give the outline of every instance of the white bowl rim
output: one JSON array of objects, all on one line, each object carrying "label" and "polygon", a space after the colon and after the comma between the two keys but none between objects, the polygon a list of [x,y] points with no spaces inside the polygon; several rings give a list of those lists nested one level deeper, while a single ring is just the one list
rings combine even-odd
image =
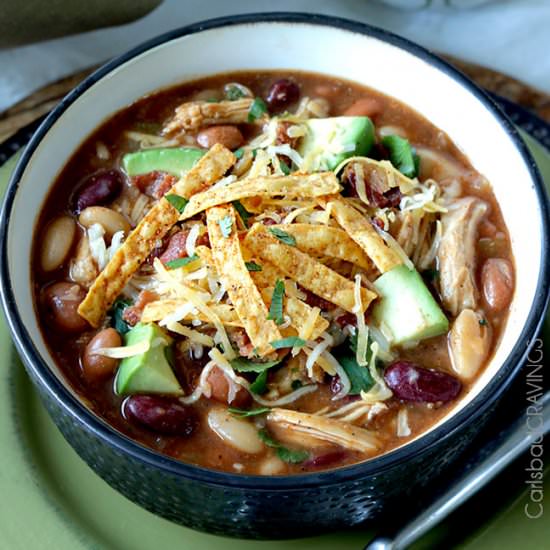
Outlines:
[{"label": "white bowl rim", "polygon": [[[319,472],[286,476],[268,476],[236,474],[218,471],[186,463],[170,458],[144,446],[124,435],[96,416],[67,390],[54,375],[35,347],[20,317],[11,283],[7,261],[2,261],[0,267],[0,296],[10,332],[20,355],[32,375],[64,411],[106,443],[137,460],[171,474],[202,482],[239,488],[279,491],[333,484],[362,479],[403,463],[454,437],[465,425],[474,422],[504,393],[520,370],[543,321],[550,294],[550,265],[542,261],[537,283],[537,294],[524,327],[511,352],[494,377],[470,403],[439,426],[408,443],[381,455],[357,464]],[[57,105],[36,131],[19,160],[8,185],[0,215],[0,254],[3,259],[7,258],[8,231],[12,208],[20,180],[35,150],[53,124],[58,120],[69,106],[88,89],[114,69],[155,47],[178,38],[203,31],[228,26],[262,23],[294,24],[335,27],[344,30],[373,37],[407,51],[444,73],[475,96],[496,119],[524,160],[536,192],[542,217],[541,258],[550,257],[550,207],[544,184],[529,150],[513,124],[489,95],[451,65],[423,47],[385,30],[366,24],[327,15],[293,12],[274,12],[270,13],[253,13],[209,19],[173,30],[143,43],[99,68],[76,87]]]}]

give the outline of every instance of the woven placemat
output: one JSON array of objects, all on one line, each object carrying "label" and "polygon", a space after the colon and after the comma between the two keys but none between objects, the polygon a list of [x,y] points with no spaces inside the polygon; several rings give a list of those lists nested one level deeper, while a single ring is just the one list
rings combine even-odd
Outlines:
[{"label": "woven placemat", "polygon": [[[502,73],[477,65],[447,56],[443,56],[482,87],[531,111],[550,124],[550,96]],[[94,66],[48,85],[38,90],[2,113],[0,113],[0,144],[21,129],[30,124],[51,110],[57,102],[97,67]]]}]

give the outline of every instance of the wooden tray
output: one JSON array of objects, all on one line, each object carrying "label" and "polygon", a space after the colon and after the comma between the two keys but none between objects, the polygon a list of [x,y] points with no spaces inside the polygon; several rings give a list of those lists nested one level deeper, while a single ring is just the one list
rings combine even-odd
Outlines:
[{"label": "wooden tray", "polygon": [[[502,73],[448,56],[442,56],[482,87],[523,107],[530,110],[550,124],[550,96]],[[0,113],[0,144],[23,127],[31,123],[51,110],[61,98],[94,70],[98,67],[94,66],[48,85],[38,90],[2,113]]]}]

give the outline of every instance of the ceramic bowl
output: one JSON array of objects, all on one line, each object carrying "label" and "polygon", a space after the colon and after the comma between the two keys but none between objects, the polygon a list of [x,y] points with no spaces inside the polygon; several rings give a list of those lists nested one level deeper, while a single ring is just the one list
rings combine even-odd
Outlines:
[{"label": "ceramic bowl", "polygon": [[[300,14],[256,14],[213,20],[188,26],[152,40],[105,65],[72,91],[53,111],[34,136],[20,160],[7,191],[0,224],[2,254],[1,277],[2,300],[12,335],[27,369],[54,421],[72,446],[102,478],[133,501],[166,518],[207,532],[244,537],[289,537],[359,524],[379,517],[408,496],[415,495],[464,451],[517,373],[543,317],[548,295],[548,206],[536,167],[514,127],[481,90],[450,66],[422,48],[386,32],[365,25],[329,17]],[[258,477],[212,471],[167,458],[125,437],[94,415],[65,382],[49,353],[38,326],[31,285],[30,258],[34,224],[49,189],[68,158],[101,122],[143,95],[180,82],[220,72],[239,70],[284,69],[315,71],[360,82],[407,103],[450,136],[477,169],[490,180],[509,230],[516,264],[516,290],[502,340],[492,360],[469,394],[437,425],[413,441],[389,453],[363,463],[331,471],[288,477]]]}]

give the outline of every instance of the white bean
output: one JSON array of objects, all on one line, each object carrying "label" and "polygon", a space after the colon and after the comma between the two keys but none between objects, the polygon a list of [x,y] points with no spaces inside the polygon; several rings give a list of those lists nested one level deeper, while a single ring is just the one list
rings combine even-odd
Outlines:
[{"label": "white bean", "polygon": [[486,320],[480,314],[468,309],[464,309],[455,320],[449,335],[449,349],[453,369],[458,374],[461,379],[469,380],[476,374],[484,362],[489,351],[491,340],[491,333],[490,328]]},{"label": "white bean", "polygon": [[80,214],[79,221],[84,227],[88,228],[97,223],[101,225],[105,231],[107,238],[111,239],[114,234],[119,231],[124,231],[127,235],[131,229],[129,222],[119,213],[109,208],[98,206],[91,206],[84,209]]},{"label": "white bean", "polygon": [[208,414],[208,425],[221,439],[236,449],[246,453],[254,454],[259,453],[265,448],[259,437],[256,428],[248,421],[234,417],[227,409],[217,407],[210,410]]},{"label": "white bean", "polygon": [[73,218],[69,216],[61,216],[49,224],[46,230],[42,246],[41,255],[41,266],[43,270],[47,272],[52,271],[60,267],[68,256],[74,240],[76,229],[76,224]]}]

